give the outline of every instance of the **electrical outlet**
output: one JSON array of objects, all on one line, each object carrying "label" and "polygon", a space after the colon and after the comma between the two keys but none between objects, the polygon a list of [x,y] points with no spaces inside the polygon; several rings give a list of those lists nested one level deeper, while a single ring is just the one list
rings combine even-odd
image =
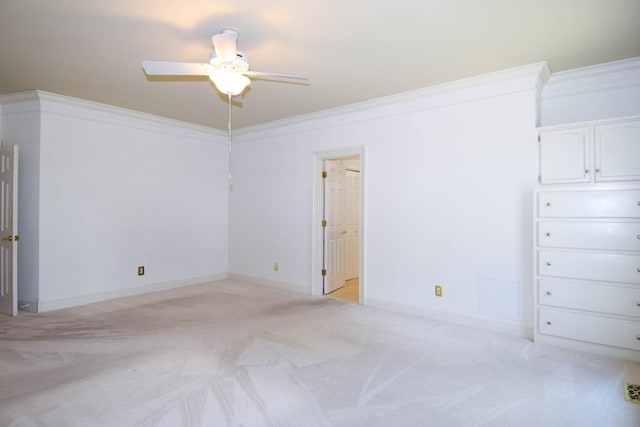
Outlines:
[{"label": "electrical outlet", "polygon": [[443,292],[442,285],[437,284],[436,286],[435,284],[435,296],[437,297],[441,297],[443,296]]},{"label": "electrical outlet", "polygon": [[274,262],[273,266],[273,270],[275,271],[279,271],[279,266],[278,262]]},{"label": "electrical outlet", "polygon": [[141,276],[145,274],[145,267],[143,266],[138,266],[138,276]]}]

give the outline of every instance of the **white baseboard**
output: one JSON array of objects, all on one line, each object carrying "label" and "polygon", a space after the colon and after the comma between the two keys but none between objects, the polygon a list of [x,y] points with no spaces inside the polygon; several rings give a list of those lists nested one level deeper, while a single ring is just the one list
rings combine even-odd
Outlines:
[{"label": "white baseboard", "polygon": [[365,298],[365,305],[368,306],[392,311],[400,313],[422,316],[429,319],[471,328],[479,329],[487,331],[507,334],[531,340],[533,339],[533,332],[532,328],[504,323],[490,320],[457,314],[436,311],[425,308],[393,303],[370,298]]},{"label": "white baseboard", "polygon": [[310,286],[309,286],[281,281],[276,281],[253,276],[244,275],[235,273],[229,273],[228,278],[231,279],[253,284],[267,286],[285,290],[287,290],[310,295],[311,293]]},{"label": "white baseboard", "polygon": [[37,313],[38,311],[38,302],[36,301],[22,300],[18,300],[18,305],[19,311],[24,311],[28,312]]},{"label": "white baseboard", "polygon": [[228,275],[225,273],[221,274],[205,276],[168,282],[153,284],[107,292],[75,297],[56,300],[46,301],[39,300],[35,305],[34,303],[37,312],[44,312],[73,307],[130,296],[153,292],[168,290],[183,287],[226,279]]},{"label": "white baseboard", "polygon": [[[434,320],[472,328],[480,329],[492,332],[504,333],[532,340],[534,331],[530,328],[474,317],[434,311],[423,308],[393,303],[366,297],[364,305],[405,314],[418,315]],[[301,285],[267,279],[234,273],[229,273],[229,279],[241,281],[248,283],[266,286],[302,293],[309,295],[311,294],[310,286]]]}]

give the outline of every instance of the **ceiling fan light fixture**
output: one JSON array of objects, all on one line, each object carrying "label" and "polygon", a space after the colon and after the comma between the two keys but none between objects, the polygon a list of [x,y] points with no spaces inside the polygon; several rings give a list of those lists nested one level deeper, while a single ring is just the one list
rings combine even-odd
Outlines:
[{"label": "ceiling fan light fixture", "polygon": [[238,73],[222,71],[223,72],[212,72],[209,77],[219,91],[227,95],[232,96],[238,95],[244,91],[246,87],[250,85],[250,79],[243,75]]}]

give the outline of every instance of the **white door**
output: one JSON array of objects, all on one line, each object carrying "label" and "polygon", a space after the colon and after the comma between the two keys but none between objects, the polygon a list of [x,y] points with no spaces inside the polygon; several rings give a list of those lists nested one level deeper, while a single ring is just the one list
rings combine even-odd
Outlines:
[{"label": "white door", "polygon": [[327,175],[324,180],[325,186],[325,197],[324,218],[326,222],[324,229],[324,268],[326,272],[324,279],[324,293],[328,294],[344,286],[345,279],[344,262],[345,237],[346,231],[344,202],[345,192],[345,168],[341,161],[333,160],[325,160],[325,171]]},{"label": "white door", "polygon": [[346,211],[345,216],[345,230],[347,231],[345,235],[345,280],[356,279],[359,275],[359,229],[360,207],[359,197],[360,175],[357,170],[346,169],[345,174],[345,198],[344,202]]},{"label": "white door", "polygon": [[18,239],[17,218],[17,209],[18,159],[18,146],[2,146],[0,150],[0,248],[0,313],[7,314],[13,316],[17,315],[17,243]]}]

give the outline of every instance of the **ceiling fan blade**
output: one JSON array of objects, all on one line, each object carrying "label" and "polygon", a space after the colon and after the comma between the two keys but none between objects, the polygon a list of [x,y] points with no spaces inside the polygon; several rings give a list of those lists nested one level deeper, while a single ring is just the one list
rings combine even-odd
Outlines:
[{"label": "ceiling fan blade", "polygon": [[194,76],[208,76],[211,72],[211,68],[210,64],[200,63],[170,62],[162,61],[143,61],[143,67],[146,74],[149,75]]},{"label": "ceiling fan blade", "polygon": [[295,83],[304,84],[310,84],[310,78],[303,76],[292,75],[276,73],[263,72],[251,71],[241,73],[248,77],[257,79],[266,80],[273,80],[280,81],[295,80]]},{"label": "ceiling fan blade", "polygon": [[222,62],[229,62],[235,60],[237,53],[236,42],[239,34],[233,30],[226,29],[220,32],[222,33],[212,36],[212,43],[218,59]]}]

